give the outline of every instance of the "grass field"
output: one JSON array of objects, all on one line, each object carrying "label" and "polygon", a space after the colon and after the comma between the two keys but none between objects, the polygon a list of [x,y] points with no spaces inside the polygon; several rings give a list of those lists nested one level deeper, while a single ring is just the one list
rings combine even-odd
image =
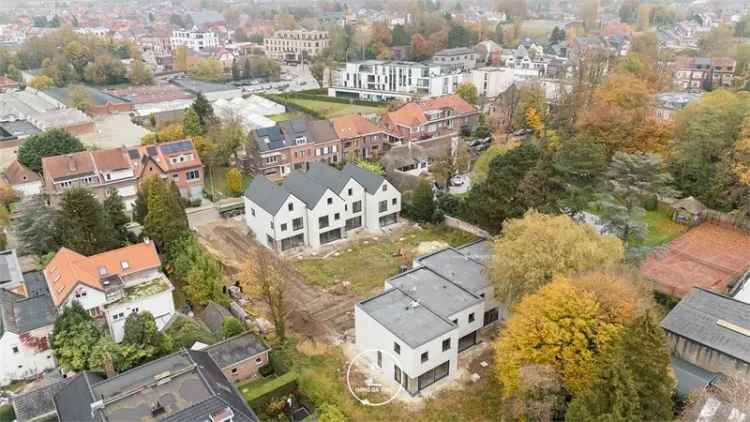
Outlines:
[{"label": "grass field", "polygon": [[269,120],[270,119],[277,122],[282,121],[289,120],[293,118],[296,114],[297,113],[284,113],[280,114],[268,116]]},{"label": "grass field", "polygon": [[291,104],[295,104],[315,110],[323,114],[326,118],[330,118],[350,114],[355,114],[359,113],[364,114],[377,113],[381,113],[387,110],[387,106],[386,105],[374,107],[339,103],[320,100],[289,98],[287,101]]},{"label": "grass field", "polygon": [[639,245],[649,247],[655,247],[664,245],[685,233],[688,229],[687,226],[679,224],[673,221],[668,213],[658,210],[647,211],[644,220],[648,228],[648,233],[646,237]]},{"label": "grass field", "polygon": [[327,258],[310,257],[305,259],[292,261],[294,266],[310,284],[327,287],[346,281],[351,282],[354,292],[359,295],[366,295],[377,289],[381,289],[385,279],[397,274],[401,265],[408,265],[417,254],[416,247],[423,242],[441,241],[453,246],[462,245],[476,238],[471,234],[442,225],[435,225],[419,229],[410,227],[397,231],[386,238],[360,240],[341,248],[338,252],[340,256],[331,256]]},{"label": "grass field", "polygon": [[[207,192],[212,193],[217,192],[223,195],[224,198],[235,196],[228,189],[226,181],[226,172],[231,168],[227,167],[217,167],[212,169],[206,168],[206,176],[204,184],[204,188]],[[252,179],[250,176],[244,175],[243,176],[242,192],[245,189]]]}]

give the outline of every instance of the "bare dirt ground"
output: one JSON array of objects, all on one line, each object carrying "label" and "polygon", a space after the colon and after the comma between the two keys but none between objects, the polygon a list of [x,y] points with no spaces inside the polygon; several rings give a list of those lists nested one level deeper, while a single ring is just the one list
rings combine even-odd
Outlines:
[{"label": "bare dirt ground", "polygon": [[[353,310],[358,298],[350,294],[336,295],[305,283],[303,277],[295,271],[294,276],[287,280],[285,289],[289,307],[288,324],[293,331],[303,336],[312,338],[329,337],[335,342],[342,340],[353,327]],[[244,265],[252,248],[260,247],[251,236],[247,235],[247,229],[241,221],[230,219],[222,219],[197,228],[199,239],[206,248],[223,263],[228,280],[233,283]],[[282,258],[275,256],[280,265],[287,265]]]}]

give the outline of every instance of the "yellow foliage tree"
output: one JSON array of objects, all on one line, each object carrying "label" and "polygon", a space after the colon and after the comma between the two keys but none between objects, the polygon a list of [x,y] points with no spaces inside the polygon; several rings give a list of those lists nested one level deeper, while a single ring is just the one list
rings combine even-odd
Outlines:
[{"label": "yellow foliage tree", "polygon": [[516,306],[503,334],[495,343],[496,374],[503,387],[503,395],[512,396],[518,386],[521,368],[530,365],[548,365],[555,369],[560,376],[566,389],[574,395],[590,387],[598,358],[615,344],[618,334],[626,322],[640,314],[649,304],[642,291],[626,280],[608,273],[592,273],[575,279],[560,276],[534,294],[526,297]]},{"label": "yellow foliage tree", "polygon": [[182,124],[178,123],[172,123],[172,124],[165,126],[155,133],[149,133],[143,136],[141,140],[142,145],[161,143],[184,139],[185,136]]},{"label": "yellow foliage tree", "polygon": [[265,304],[269,312],[269,316],[274,324],[277,337],[285,339],[285,323],[287,311],[287,304],[284,286],[284,281],[289,277],[288,267],[273,256],[261,245],[250,250],[247,262],[243,267],[240,277],[240,285],[248,296]]},{"label": "yellow foliage tree", "polygon": [[38,90],[44,90],[48,89],[53,86],[54,82],[51,78],[45,75],[37,75],[29,82],[28,86]]},{"label": "yellow foliage tree", "polygon": [[225,176],[226,180],[227,187],[231,194],[236,195],[242,193],[242,183],[243,181],[241,172],[236,168],[232,168],[227,171]]},{"label": "yellow foliage tree", "polygon": [[489,274],[496,287],[496,295],[509,303],[516,303],[524,296],[533,293],[546,284],[557,274],[567,274],[615,265],[621,262],[624,256],[624,248],[622,242],[614,236],[602,236],[589,226],[576,223],[566,215],[547,215],[531,210],[521,219],[508,220],[503,225],[503,237],[496,242],[494,258],[490,266]]},{"label": "yellow foliage tree", "polygon": [[526,120],[528,127],[532,129],[536,137],[539,138],[543,135],[544,131],[544,123],[541,116],[537,110],[533,107],[529,107],[526,111]]},{"label": "yellow foliage tree", "polygon": [[734,171],[740,182],[746,185],[750,185],[750,117],[746,117],[743,124],[740,138],[735,145],[734,154]]}]

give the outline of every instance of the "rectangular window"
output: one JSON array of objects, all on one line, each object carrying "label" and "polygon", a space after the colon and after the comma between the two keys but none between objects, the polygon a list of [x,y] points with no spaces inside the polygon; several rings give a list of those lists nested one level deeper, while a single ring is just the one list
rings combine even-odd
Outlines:
[{"label": "rectangular window", "polygon": [[340,219],[340,215],[339,213],[335,213],[334,216],[334,220],[338,221]]},{"label": "rectangular window", "polygon": [[382,353],[379,349],[377,352],[377,363],[378,367],[382,368]]},{"label": "rectangular window", "polygon": [[446,351],[450,349],[451,345],[451,341],[449,337],[448,339],[443,340],[442,345],[442,351]]},{"label": "rectangular window", "polygon": [[332,197],[328,197],[330,198],[327,198],[327,204],[330,205],[331,205],[333,201]]},{"label": "rectangular window", "polygon": [[387,200],[384,200],[379,202],[379,212],[383,212],[387,211]]},{"label": "rectangular window", "polygon": [[424,363],[428,361],[428,352],[423,352],[420,357],[421,363]]},{"label": "rectangular window", "polygon": [[350,188],[348,190],[348,195],[351,196],[353,195],[353,190],[354,189]]},{"label": "rectangular window", "polygon": [[15,353],[19,353],[19,348],[17,346],[13,346],[12,349],[12,351],[15,355]]},{"label": "rectangular window", "polygon": [[475,315],[474,313],[470,313],[468,316],[468,322],[471,323],[475,321]]},{"label": "rectangular window", "polygon": [[329,226],[329,216],[319,217],[319,228],[325,228]]},{"label": "rectangular window", "polygon": [[254,216],[255,216],[255,211],[252,207],[251,209],[251,215]]},{"label": "rectangular window", "polygon": [[303,227],[303,222],[301,217],[299,218],[297,218],[293,219],[292,224],[293,222],[293,229],[294,231],[301,230]]},{"label": "rectangular window", "polygon": [[394,380],[399,384],[401,384],[402,380],[402,374],[401,370],[398,366],[394,365]]},{"label": "rectangular window", "polygon": [[186,172],[186,179],[189,180],[194,180],[199,179],[200,175],[199,170],[193,170]]},{"label": "rectangular window", "polygon": [[400,355],[400,345],[398,343],[394,342],[393,349],[395,353]]},{"label": "rectangular window", "polygon": [[385,191],[383,192],[387,191],[387,185],[385,184],[383,184],[382,189],[382,191]]},{"label": "rectangular window", "polygon": [[294,209],[293,203],[291,201],[288,205],[288,209],[289,211],[293,211]]},{"label": "rectangular window", "polygon": [[393,198],[392,201],[392,205],[394,205],[394,207],[397,203],[397,198]]},{"label": "rectangular window", "polygon": [[286,223],[282,223],[280,227],[281,231],[286,231],[287,229],[287,225]]},{"label": "rectangular window", "polygon": [[356,201],[352,203],[352,211],[353,213],[357,213],[361,212],[362,208],[362,202],[360,201]]}]

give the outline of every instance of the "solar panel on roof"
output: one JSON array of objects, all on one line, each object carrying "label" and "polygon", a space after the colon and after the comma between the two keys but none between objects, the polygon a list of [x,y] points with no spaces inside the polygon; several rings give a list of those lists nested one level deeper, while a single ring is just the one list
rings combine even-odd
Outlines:
[{"label": "solar panel on roof", "polygon": [[155,146],[150,146],[148,147],[147,148],[147,154],[150,156],[157,156],[157,150]]},{"label": "solar panel on roof", "polygon": [[131,160],[136,160],[140,159],[140,154],[138,150],[136,149],[130,149],[132,150],[128,150],[128,154]]},{"label": "solar panel on roof", "polygon": [[167,144],[160,147],[163,154],[170,154],[178,152],[187,151],[192,149],[192,143],[189,141],[182,141],[174,143]]}]

